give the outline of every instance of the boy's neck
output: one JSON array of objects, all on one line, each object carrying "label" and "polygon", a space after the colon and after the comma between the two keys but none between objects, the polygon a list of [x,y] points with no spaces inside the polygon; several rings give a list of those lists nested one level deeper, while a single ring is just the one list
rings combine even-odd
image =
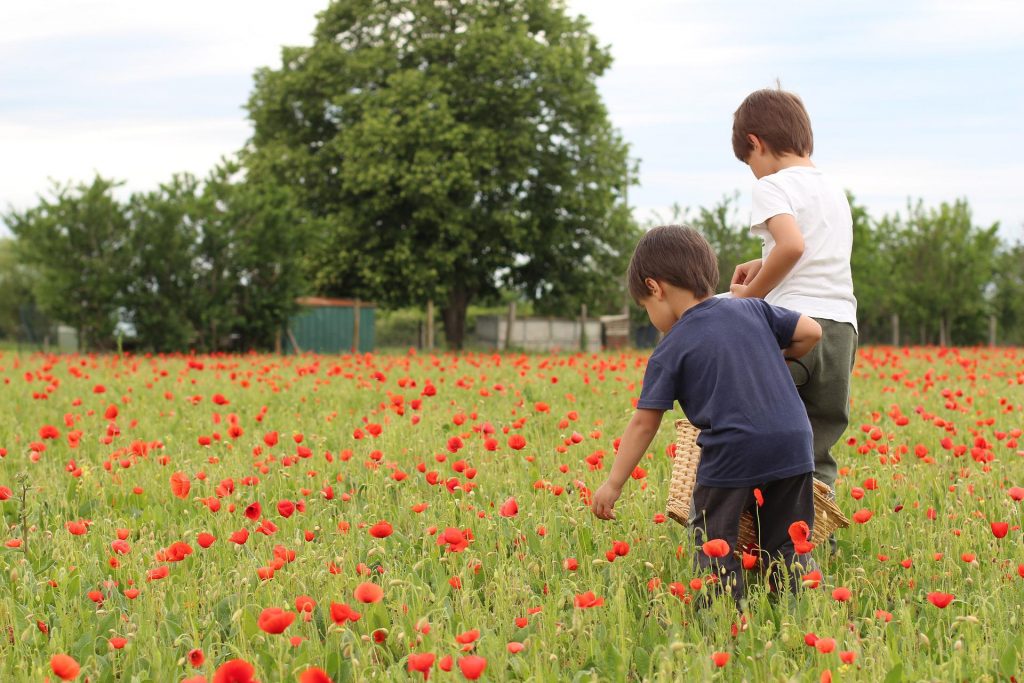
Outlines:
[{"label": "boy's neck", "polygon": [[787,168],[798,167],[815,167],[809,156],[804,156],[791,153],[785,153],[780,155],[772,155],[772,160],[770,163],[770,173],[776,173]]},{"label": "boy's neck", "polygon": [[677,320],[681,318],[687,311],[710,298],[712,298],[707,296],[699,298],[695,296],[690,290],[675,289],[667,299]]}]

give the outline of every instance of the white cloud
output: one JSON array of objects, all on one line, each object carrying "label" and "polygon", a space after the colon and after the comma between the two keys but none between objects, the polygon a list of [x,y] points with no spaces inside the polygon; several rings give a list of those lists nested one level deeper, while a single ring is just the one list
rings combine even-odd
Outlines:
[{"label": "white cloud", "polygon": [[0,208],[6,209],[8,204],[20,209],[34,204],[38,195],[50,188],[50,178],[59,182],[89,182],[96,173],[112,179],[126,181],[125,192],[152,189],[169,179],[173,173],[187,171],[203,177],[225,155],[238,149],[251,132],[244,120],[223,120],[177,121],[136,125],[110,124],[85,128],[72,126],[46,127],[0,124],[0,139],[4,140],[4,156],[19,161],[0,165]]}]

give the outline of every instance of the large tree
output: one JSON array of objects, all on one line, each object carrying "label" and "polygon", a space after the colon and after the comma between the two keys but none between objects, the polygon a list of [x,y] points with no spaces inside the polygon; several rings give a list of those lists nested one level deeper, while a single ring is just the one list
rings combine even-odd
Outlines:
[{"label": "large tree", "polygon": [[614,277],[636,234],[623,198],[632,177],[625,143],[611,125],[595,84],[612,60],[581,18],[571,18],[560,0],[338,0],[320,14],[312,46],[283,48],[281,68],[259,70],[248,107],[255,129],[246,160],[251,173],[289,185],[320,224],[306,260],[321,293],[368,295],[385,304],[406,305],[440,300],[449,345],[461,347],[467,304],[506,283],[537,299],[546,295],[585,296],[597,282]]},{"label": "large tree", "polygon": [[955,343],[968,344],[983,341],[986,335],[989,306],[987,294],[993,280],[994,268],[999,247],[998,224],[982,227],[974,225],[970,208],[966,200],[957,200],[953,204],[942,202],[938,208],[925,209],[921,201],[908,206],[907,216],[884,217],[882,223],[892,233],[893,269],[888,284],[894,289],[898,306],[918,329],[920,343],[936,342],[943,345]]},{"label": "large tree", "polygon": [[90,185],[80,184],[74,187],[54,185],[48,196],[41,197],[38,205],[22,212],[10,211],[2,218],[18,239],[19,257],[39,274],[33,285],[35,297],[42,309],[56,319],[77,328],[82,342],[87,348],[110,348],[123,303],[121,295],[125,282],[124,266],[128,250],[128,220],[124,208],[113,195],[116,182],[96,176]]}]

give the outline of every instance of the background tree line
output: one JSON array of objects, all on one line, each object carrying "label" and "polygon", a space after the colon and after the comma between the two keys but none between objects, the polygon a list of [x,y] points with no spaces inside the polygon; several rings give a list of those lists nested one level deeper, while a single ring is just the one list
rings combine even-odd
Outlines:
[{"label": "background tree line", "polygon": [[[244,148],[201,180],[185,173],[158,188],[119,199],[118,182],[98,176],[88,184],[56,186],[33,207],[2,216],[15,238],[0,242],[0,334],[13,335],[31,321],[60,321],[76,328],[86,348],[110,349],[121,332],[132,331],[135,346],[156,350],[269,348],[300,294],[359,297],[391,309],[438,307],[449,347],[463,347],[468,306],[524,301],[537,313],[574,316],[585,303],[593,316],[623,310],[623,271],[641,230],[625,201],[627,188],[636,181],[636,168],[598,93],[597,80],[611,66],[610,52],[560,0],[359,0],[333,3],[320,13],[311,46],[282,48],[280,67],[258,69],[247,107],[254,134]],[[1001,341],[1024,342],[1022,246],[1001,243],[995,227],[974,226],[966,200],[933,208],[911,203],[906,211],[874,219],[855,202],[854,275],[864,341],[888,341],[897,315],[902,341],[973,344],[986,340],[990,315],[997,317]],[[723,291],[736,263],[757,256],[760,245],[748,236],[735,196],[691,212],[676,209],[670,220],[686,220],[702,231],[720,254]]]},{"label": "background tree line", "polygon": [[[133,329],[137,347],[156,350],[242,350],[273,347],[275,335],[295,308],[294,298],[310,292],[324,255],[309,243],[316,221],[295,205],[287,191],[257,185],[240,175],[237,165],[226,162],[203,181],[185,174],[151,192],[135,193],[122,202],[114,197],[115,182],[98,177],[87,185],[56,187],[33,208],[3,216],[16,238],[0,241],[0,336],[16,337],[26,311],[44,322],[59,320],[78,329],[86,348],[113,348],[119,329]],[[965,199],[930,207],[911,201],[904,211],[874,218],[851,196],[855,231],[853,266],[861,343],[906,343],[971,345],[988,342],[990,322],[995,321],[999,344],[1024,344],[1024,244],[1001,241],[997,225],[976,226]],[[734,265],[760,255],[760,242],[747,233],[737,194],[692,211],[678,207],[648,223],[685,222],[700,230],[717,250],[721,272],[719,290],[726,291]],[[584,302],[594,315],[621,311],[625,297],[621,284],[628,248],[609,258],[605,292],[581,292],[572,297],[559,290],[558,272],[549,275],[559,296],[528,299],[518,290],[496,286],[490,295],[476,298],[480,305],[502,305],[513,299],[526,302],[535,313],[573,317]],[[634,307],[634,321],[643,324],[642,310]]]}]

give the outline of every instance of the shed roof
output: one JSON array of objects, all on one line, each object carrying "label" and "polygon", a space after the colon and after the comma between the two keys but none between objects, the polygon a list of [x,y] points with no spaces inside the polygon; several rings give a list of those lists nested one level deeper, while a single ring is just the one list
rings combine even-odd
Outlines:
[{"label": "shed roof", "polygon": [[354,307],[358,304],[359,308],[376,308],[376,303],[354,299],[331,298],[321,297],[298,297],[295,302],[302,306],[313,307]]}]

